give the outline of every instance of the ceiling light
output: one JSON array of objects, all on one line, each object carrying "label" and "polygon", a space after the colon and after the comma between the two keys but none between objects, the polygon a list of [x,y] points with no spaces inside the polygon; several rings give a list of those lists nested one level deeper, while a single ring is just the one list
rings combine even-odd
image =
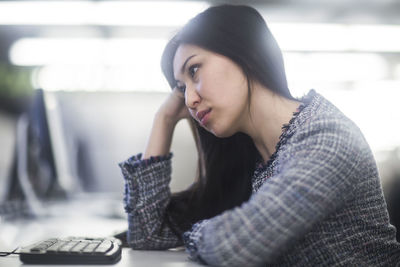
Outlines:
[{"label": "ceiling light", "polygon": [[0,1],[0,24],[7,25],[109,25],[172,26],[178,26],[182,25],[195,15],[209,6],[207,3],[198,1]]},{"label": "ceiling light", "polygon": [[31,66],[37,66],[55,64],[92,64],[113,65],[130,64],[133,62],[140,62],[141,65],[151,62],[155,62],[159,64],[162,52],[167,40],[159,39],[119,38],[104,39],[100,38],[23,38],[14,43],[11,48],[9,54],[10,60],[14,65]]}]

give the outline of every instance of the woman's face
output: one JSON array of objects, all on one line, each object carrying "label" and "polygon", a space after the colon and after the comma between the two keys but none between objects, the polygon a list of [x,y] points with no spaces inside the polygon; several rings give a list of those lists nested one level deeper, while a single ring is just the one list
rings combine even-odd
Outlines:
[{"label": "woman's face", "polygon": [[219,54],[214,53],[194,45],[182,44],[177,49],[173,62],[174,76],[177,81],[177,87],[185,94],[185,103],[194,119],[195,119],[206,129],[210,132],[219,137],[227,137],[242,130],[246,117],[247,119],[248,91],[247,79],[242,70],[238,65],[228,58]]}]

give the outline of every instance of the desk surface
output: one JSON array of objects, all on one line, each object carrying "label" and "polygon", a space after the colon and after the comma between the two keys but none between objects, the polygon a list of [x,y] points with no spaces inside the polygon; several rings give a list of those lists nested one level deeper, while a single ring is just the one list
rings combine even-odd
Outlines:
[{"label": "desk surface", "polygon": [[[117,263],[113,265],[98,265],[104,267],[106,266],[125,267],[164,267],[180,267],[203,266],[188,259],[188,255],[183,251],[141,251],[133,250],[125,247],[122,251],[122,256],[121,260]],[[8,257],[4,257],[0,258],[0,267],[18,267],[22,266],[45,267],[66,267],[70,266],[77,267],[89,267],[87,266],[93,267],[98,266],[96,265],[27,265],[22,263],[19,259],[19,255],[9,255]]]},{"label": "desk surface", "polygon": [[[71,201],[67,203],[57,203],[46,207],[48,212],[47,216],[28,219],[19,219],[11,221],[2,220],[0,216],[0,251],[10,251],[17,247],[22,247],[47,238],[56,237],[76,236],[99,237],[112,235],[119,231],[127,229],[127,221],[123,212],[122,214],[115,212],[112,200],[102,199],[92,197],[90,201],[86,199],[82,200]],[[186,252],[182,250],[152,251],[139,251],[128,248],[123,248],[121,261],[113,265],[101,265],[99,266],[136,267],[169,266],[167,267],[201,266],[201,265],[189,260]],[[10,255],[6,257],[0,257],[0,267],[32,266],[35,267],[65,267],[69,266],[82,267],[81,265],[24,265],[19,259],[19,255]],[[122,209],[122,200],[116,204]],[[97,266],[95,265],[83,265],[83,266]]]}]

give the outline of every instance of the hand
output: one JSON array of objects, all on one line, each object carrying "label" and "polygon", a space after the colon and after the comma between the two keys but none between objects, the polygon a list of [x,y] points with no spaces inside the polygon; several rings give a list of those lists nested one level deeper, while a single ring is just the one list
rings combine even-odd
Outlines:
[{"label": "hand", "polygon": [[190,113],[188,109],[185,104],[185,99],[183,93],[181,92],[176,88],[174,88],[162,105],[160,107],[158,111],[158,115],[160,115],[169,120],[173,123],[177,123],[180,120],[186,118],[190,118]]},{"label": "hand", "polygon": [[184,118],[189,118],[190,114],[186,106],[183,94],[176,88],[175,87],[171,93],[168,96],[157,112],[153,122],[153,126],[143,155],[143,159],[146,159],[152,156],[162,155],[166,155],[170,150],[171,143],[174,129],[178,121]]}]

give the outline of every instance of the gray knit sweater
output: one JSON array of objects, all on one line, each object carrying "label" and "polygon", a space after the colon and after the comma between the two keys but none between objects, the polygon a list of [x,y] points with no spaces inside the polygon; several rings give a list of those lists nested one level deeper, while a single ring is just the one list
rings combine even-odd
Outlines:
[{"label": "gray knit sweater", "polygon": [[[367,143],[357,126],[328,101],[313,90],[302,100],[304,104],[300,112],[295,115],[281,136],[276,151],[269,162],[258,167],[253,176],[253,193],[250,199],[239,207],[224,212],[216,217],[196,223],[191,230],[183,234],[184,243],[191,258],[207,264],[219,266],[249,266],[256,265],[279,266],[395,266],[400,260],[400,245],[395,239],[395,228],[390,225],[386,206],[375,161]],[[165,211],[170,198],[171,155],[142,160],[140,154],[120,164],[126,182],[125,193],[125,206],[129,221],[128,241],[133,249],[164,249],[182,245],[182,242],[163,220]]]}]

